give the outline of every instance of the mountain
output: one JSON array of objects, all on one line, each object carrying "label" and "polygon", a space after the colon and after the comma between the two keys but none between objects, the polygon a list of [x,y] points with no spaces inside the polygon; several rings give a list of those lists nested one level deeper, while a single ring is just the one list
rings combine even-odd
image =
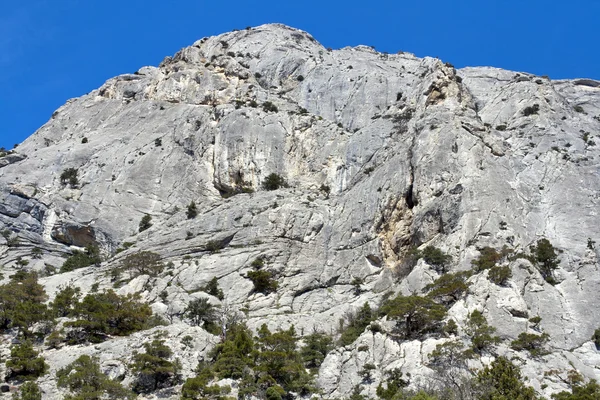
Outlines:
[{"label": "mountain", "polygon": [[[544,397],[568,388],[568,373],[576,371],[586,379],[600,378],[600,355],[591,337],[600,326],[600,223],[600,82],[587,79],[560,80],[486,67],[455,69],[451,64],[406,53],[386,54],[365,46],[328,50],[307,33],[275,23],[201,39],[155,66],[108,80],[102,87],[63,105],[37,132],[0,159],[0,254],[5,286],[18,271],[36,271],[50,303],[65,286],[80,287],[80,297],[113,289],[120,295],[135,294],[168,324],[125,335],[112,332],[97,343],[85,339],[49,348],[39,340],[53,330],[68,335],[74,314],[59,317],[52,326],[37,320],[19,330],[14,320],[5,322],[3,354],[25,328],[36,334],[35,346],[50,368],[38,381],[45,398],[63,398],[67,389],[57,387],[56,372],[84,354],[98,357],[102,370],[128,387],[136,381],[131,361],[158,332],[180,361],[182,381],[192,376],[199,361],[211,359],[211,349],[223,339],[187,318],[187,304],[206,298],[222,315],[243,320],[255,334],[264,323],[272,332],[293,327],[299,338],[318,331],[337,340],[369,305],[372,314],[347,345],[336,344],[321,364],[314,381],[324,398],[349,398],[357,386],[364,396],[376,397],[377,385],[397,367],[416,389],[438,382],[430,353],[447,341],[471,347],[477,326],[498,337],[467,360],[470,368],[479,370],[501,355],[514,361],[535,390]],[[153,261],[144,258],[136,271],[117,276],[137,254],[159,254],[163,272],[148,270]],[[182,384],[145,393],[139,398],[178,398]],[[426,299],[412,322],[403,300]],[[437,278],[452,277],[462,289],[450,292]],[[60,268],[68,258],[75,264],[97,256],[83,268]],[[215,276],[224,299],[206,289]],[[237,382],[222,380],[233,387],[232,396],[239,392]],[[442,315],[421,317],[437,307]]]}]

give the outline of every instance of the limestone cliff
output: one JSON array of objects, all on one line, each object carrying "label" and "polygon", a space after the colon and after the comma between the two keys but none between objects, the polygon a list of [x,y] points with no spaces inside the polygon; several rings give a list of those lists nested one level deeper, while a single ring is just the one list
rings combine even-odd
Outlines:
[{"label": "limestone cliff", "polygon": [[[600,243],[600,166],[600,82],[585,79],[560,81],[488,67],[459,69],[434,58],[418,58],[409,53],[383,54],[365,46],[328,50],[307,33],[281,25],[266,25],[199,40],[159,65],[109,79],[102,87],[64,105],[12,154],[0,158],[0,230],[13,232],[0,239],[0,254],[5,280],[19,268],[19,257],[29,259],[28,269],[44,270],[46,264],[59,267],[74,247],[98,244],[106,260],[101,265],[41,278],[51,298],[59,286],[71,281],[86,293],[98,282],[100,289],[113,287],[108,272],[126,256],[142,249],[158,253],[172,266],[156,278],[140,276],[119,289],[120,293],[139,292],[157,314],[169,316],[173,323],[163,328],[183,363],[183,377],[191,376],[194,366],[219,339],[177,317],[190,299],[205,295],[198,290],[215,276],[225,295],[223,302],[209,295],[212,302],[244,313],[251,329],[266,323],[272,329],[294,326],[301,335],[315,330],[336,335],[339,319],[368,302],[375,308],[385,295],[419,293],[440,274],[422,259],[414,266],[406,261],[413,247],[435,246],[452,257],[451,272],[468,270],[482,247],[510,247],[516,254],[545,237],[562,253],[552,286],[529,261],[521,258],[508,262],[513,276],[504,287],[490,282],[485,271],[471,276],[469,292],[452,306],[447,314],[462,328],[470,311],[481,310],[502,340],[497,353],[523,358],[522,368],[534,389],[548,395],[564,388],[566,373],[573,368],[589,378],[600,378],[600,355],[590,338],[600,323]],[[365,392],[373,395],[383,372],[397,366],[416,380],[430,376],[426,357],[444,337],[399,342],[384,332],[367,331],[353,344],[330,352],[316,378],[325,398],[345,398],[361,380],[359,373],[366,362],[377,366]],[[52,370],[39,382],[49,398],[61,398],[52,373],[82,354],[99,354],[104,368],[121,369],[127,377],[126,360],[152,332],[142,332],[93,346],[70,346],[42,352]],[[510,341],[532,328],[530,317],[541,316],[540,330],[549,334],[551,354],[536,358],[509,348]],[[276,293],[256,294],[246,274],[257,257],[263,257],[279,283]],[[273,172],[287,181],[287,187],[266,191],[262,184]],[[62,184],[60,177],[67,167],[77,169],[77,185]],[[194,346],[181,350],[177,344],[185,334],[194,336]],[[151,215],[152,227],[140,233],[137,226],[144,215]],[[185,209],[194,200],[199,216],[188,220]],[[33,247],[44,249],[42,259],[29,258]],[[208,252],[207,244],[217,241],[222,249]],[[136,243],[121,253],[115,250],[125,242]],[[12,336],[4,334],[5,350]]]}]

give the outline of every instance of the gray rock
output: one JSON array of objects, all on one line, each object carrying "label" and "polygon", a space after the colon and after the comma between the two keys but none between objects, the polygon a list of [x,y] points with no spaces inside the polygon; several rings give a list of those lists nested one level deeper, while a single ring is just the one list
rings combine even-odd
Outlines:
[{"label": "gray rock", "polygon": [[[267,25],[200,40],[155,66],[110,79],[100,88],[61,107],[45,125],[19,146],[19,153],[0,158],[0,227],[17,233],[24,246],[42,245],[53,264],[72,245],[98,244],[109,257],[103,265],[43,278],[51,298],[61,285],[71,282],[87,293],[95,282],[102,288],[112,287],[106,273],[128,255],[141,250],[156,251],[172,264],[159,278],[139,277],[120,289],[121,293],[139,292],[155,311],[176,323],[165,328],[172,344],[189,329],[207,339],[192,350],[177,350],[188,377],[200,357],[216,340],[201,329],[189,327],[179,318],[186,305],[211,278],[217,277],[229,310],[245,313],[250,327],[288,328],[293,323],[300,334],[316,330],[336,335],[339,319],[367,302],[376,307],[386,293],[419,293],[439,275],[421,260],[414,269],[405,257],[414,246],[435,245],[453,256],[452,271],[467,270],[481,246],[508,247],[519,253],[544,236],[563,252],[555,286],[546,283],[532,264],[521,259],[509,263],[513,276],[506,288],[491,284],[485,271],[471,278],[471,291],[448,311],[461,328],[471,311],[480,309],[505,341],[498,353],[510,354],[509,342],[531,326],[527,318],[542,316],[541,329],[550,334],[552,355],[538,361],[524,354],[524,371],[532,384],[547,395],[565,386],[542,372],[551,369],[566,371],[573,365],[588,378],[600,378],[597,358],[588,341],[600,321],[591,311],[600,306],[599,245],[588,249],[588,238],[600,243],[598,216],[600,180],[599,91],[594,80],[553,81],[526,74],[485,67],[456,69],[433,58],[421,59],[409,54],[382,54],[364,46],[327,51],[307,33],[280,25]],[[366,332],[349,348],[335,349],[324,362],[317,381],[327,397],[346,396],[358,382],[358,373],[366,361],[378,364],[367,392],[372,395],[385,370],[397,367],[425,380],[432,373],[426,366],[427,354],[434,349],[437,339],[398,343],[385,334]],[[112,360],[125,360],[151,331],[89,347],[43,351],[54,371],[84,352],[102,355],[103,366],[113,375],[123,372]],[[259,256],[280,284],[276,294],[256,294],[246,274]],[[272,172],[280,175],[288,186],[267,192],[261,185]],[[72,188],[60,183],[60,174],[67,168],[77,168],[79,184]],[[0,264],[12,263],[24,249],[0,246]],[[198,217],[188,220],[184,212],[191,200],[197,204]],[[152,227],[140,233],[137,226],[144,215],[152,216]],[[51,374],[43,383],[45,390],[58,396]],[[115,255],[115,250],[125,242],[135,245]],[[212,252],[215,242],[225,247]]]}]

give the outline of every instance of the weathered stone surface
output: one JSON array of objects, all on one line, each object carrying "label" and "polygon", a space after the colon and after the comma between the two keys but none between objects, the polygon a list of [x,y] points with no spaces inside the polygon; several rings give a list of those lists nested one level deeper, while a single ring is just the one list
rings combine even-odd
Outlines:
[{"label": "weathered stone surface", "polygon": [[[72,282],[87,293],[95,282],[102,288],[112,287],[107,273],[126,256],[140,250],[156,251],[172,264],[158,278],[140,277],[118,290],[122,293],[139,292],[158,314],[176,322],[165,329],[172,343],[188,329],[202,338],[195,353],[176,348],[187,377],[216,339],[180,320],[184,307],[215,276],[226,297],[209,301],[245,314],[252,329],[266,322],[271,329],[294,327],[305,335],[315,330],[336,335],[339,318],[368,302],[375,307],[387,293],[418,293],[440,275],[421,260],[414,268],[405,259],[412,246],[435,245],[452,256],[452,271],[469,269],[481,246],[509,247],[520,253],[544,236],[562,251],[556,286],[549,285],[529,262],[520,258],[509,263],[513,275],[505,288],[489,282],[486,271],[470,278],[470,291],[448,311],[461,328],[473,310],[482,311],[504,341],[497,353],[510,354],[509,342],[531,327],[528,317],[541,316],[540,329],[550,334],[552,355],[539,359],[525,357],[524,371],[535,388],[547,394],[564,388],[564,383],[543,372],[551,369],[566,371],[573,365],[586,376],[600,378],[597,358],[589,340],[600,321],[592,311],[600,306],[599,246],[588,246],[588,238],[600,243],[598,216],[600,197],[600,87],[592,80],[558,81],[492,68],[457,69],[436,59],[402,54],[382,54],[364,46],[328,51],[305,32],[277,24],[202,39],[155,66],[110,79],[101,88],[63,105],[45,125],[18,147],[21,159],[0,165],[0,228],[15,231],[24,245],[41,244],[48,253],[36,268],[66,250],[64,244],[82,246],[95,241],[110,257],[103,265],[43,278],[51,297],[61,285]],[[398,367],[418,379],[428,379],[427,354],[435,348],[436,339],[398,343],[389,334],[366,332],[351,346],[334,350],[326,359],[317,380],[327,397],[344,397],[350,393],[365,362],[377,363],[374,382],[366,390],[372,395],[385,370]],[[103,367],[113,375],[122,373],[122,364],[150,333],[142,333],[130,339],[115,339],[98,346],[43,351],[55,371],[83,352],[102,355]],[[276,293],[256,294],[246,274],[259,256],[280,284]],[[18,255],[27,255],[23,248],[7,248],[0,241],[0,262],[12,269]],[[270,173],[278,173],[289,185],[270,192],[261,185]],[[64,168],[77,168],[78,184],[73,188],[59,182]],[[137,226],[144,215],[152,216],[152,227],[140,233]],[[52,374],[45,378],[44,389],[57,395]],[[185,211],[194,200],[199,216],[188,220]],[[134,243],[132,248],[113,254],[122,242]]]}]

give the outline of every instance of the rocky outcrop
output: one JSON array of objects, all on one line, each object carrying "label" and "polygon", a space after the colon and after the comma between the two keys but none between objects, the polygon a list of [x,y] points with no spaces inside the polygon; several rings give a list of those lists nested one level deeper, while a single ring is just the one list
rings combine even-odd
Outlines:
[{"label": "rocky outcrop", "polygon": [[[555,285],[548,284],[528,261],[519,259],[509,263],[513,276],[506,288],[492,284],[483,272],[472,277],[469,293],[448,311],[460,327],[472,310],[482,311],[504,341],[499,353],[514,354],[507,344],[531,326],[527,318],[542,316],[541,328],[550,335],[552,354],[539,360],[522,353],[524,371],[535,388],[549,395],[565,385],[544,371],[577,369],[588,377],[600,377],[598,353],[589,340],[600,321],[591,311],[600,305],[599,250],[587,240],[600,242],[598,219],[600,180],[600,88],[591,80],[560,81],[492,68],[457,69],[434,58],[421,59],[407,53],[383,54],[363,46],[332,51],[324,48],[307,33],[280,25],[268,25],[202,39],[155,66],[108,80],[102,87],[61,107],[45,125],[18,147],[19,153],[0,160],[0,227],[18,235],[20,247],[4,247],[0,255],[8,275],[31,246],[43,246],[50,258],[65,253],[69,247],[97,243],[109,257],[102,266],[46,277],[44,283],[51,294],[64,282],[73,282],[87,292],[95,281],[103,288],[112,286],[105,274],[129,254],[143,249],[157,252],[173,266],[157,278],[139,277],[120,289],[122,293],[139,292],[155,311],[180,324],[166,330],[172,340],[187,329],[177,316],[198,290],[216,276],[229,308],[244,311],[250,327],[286,328],[293,324],[299,333],[321,332],[336,334],[339,318],[368,302],[375,307],[386,294],[419,292],[439,274],[421,260],[416,266],[406,260],[413,247],[433,245],[452,255],[452,271],[467,270],[483,245],[523,251],[542,237],[563,251]],[[383,333],[365,332],[353,345],[335,350],[327,357],[316,379],[327,397],[346,397],[359,381],[359,370],[366,361],[378,365],[370,394],[385,371],[396,367],[411,373],[415,382],[428,377],[427,356],[441,339],[399,342]],[[246,274],[259,256],[280,283],[276,293],[256,294]],[[185,361],[183,374],[189,377],[200,355],[215,341],[198,333],[203,351],[179,354]],[[78,351],[68,347],[43,353],[53,363],[73,358]],[[273,192],[263,189],[263,181],[275,172],[288,184]],[[66,168],[77,169],[77,185],[63,185],[61,175]],[[118,341],[120,361],[126,357],[130,339]],[[150,214],[152,227],[139,233],[139,221]],[[193,200],[199,216],[188,220],[185,210]],[[136,243],[126,251],[114,254],[122,242]],[[52,375],[42,383],[48,391],[55,390]],[[218,252],[207,250],[215,241],[220,243]],[[29,266],[43,268],[44,259]],[[103,353],[92,346],[84,351]]]}]

